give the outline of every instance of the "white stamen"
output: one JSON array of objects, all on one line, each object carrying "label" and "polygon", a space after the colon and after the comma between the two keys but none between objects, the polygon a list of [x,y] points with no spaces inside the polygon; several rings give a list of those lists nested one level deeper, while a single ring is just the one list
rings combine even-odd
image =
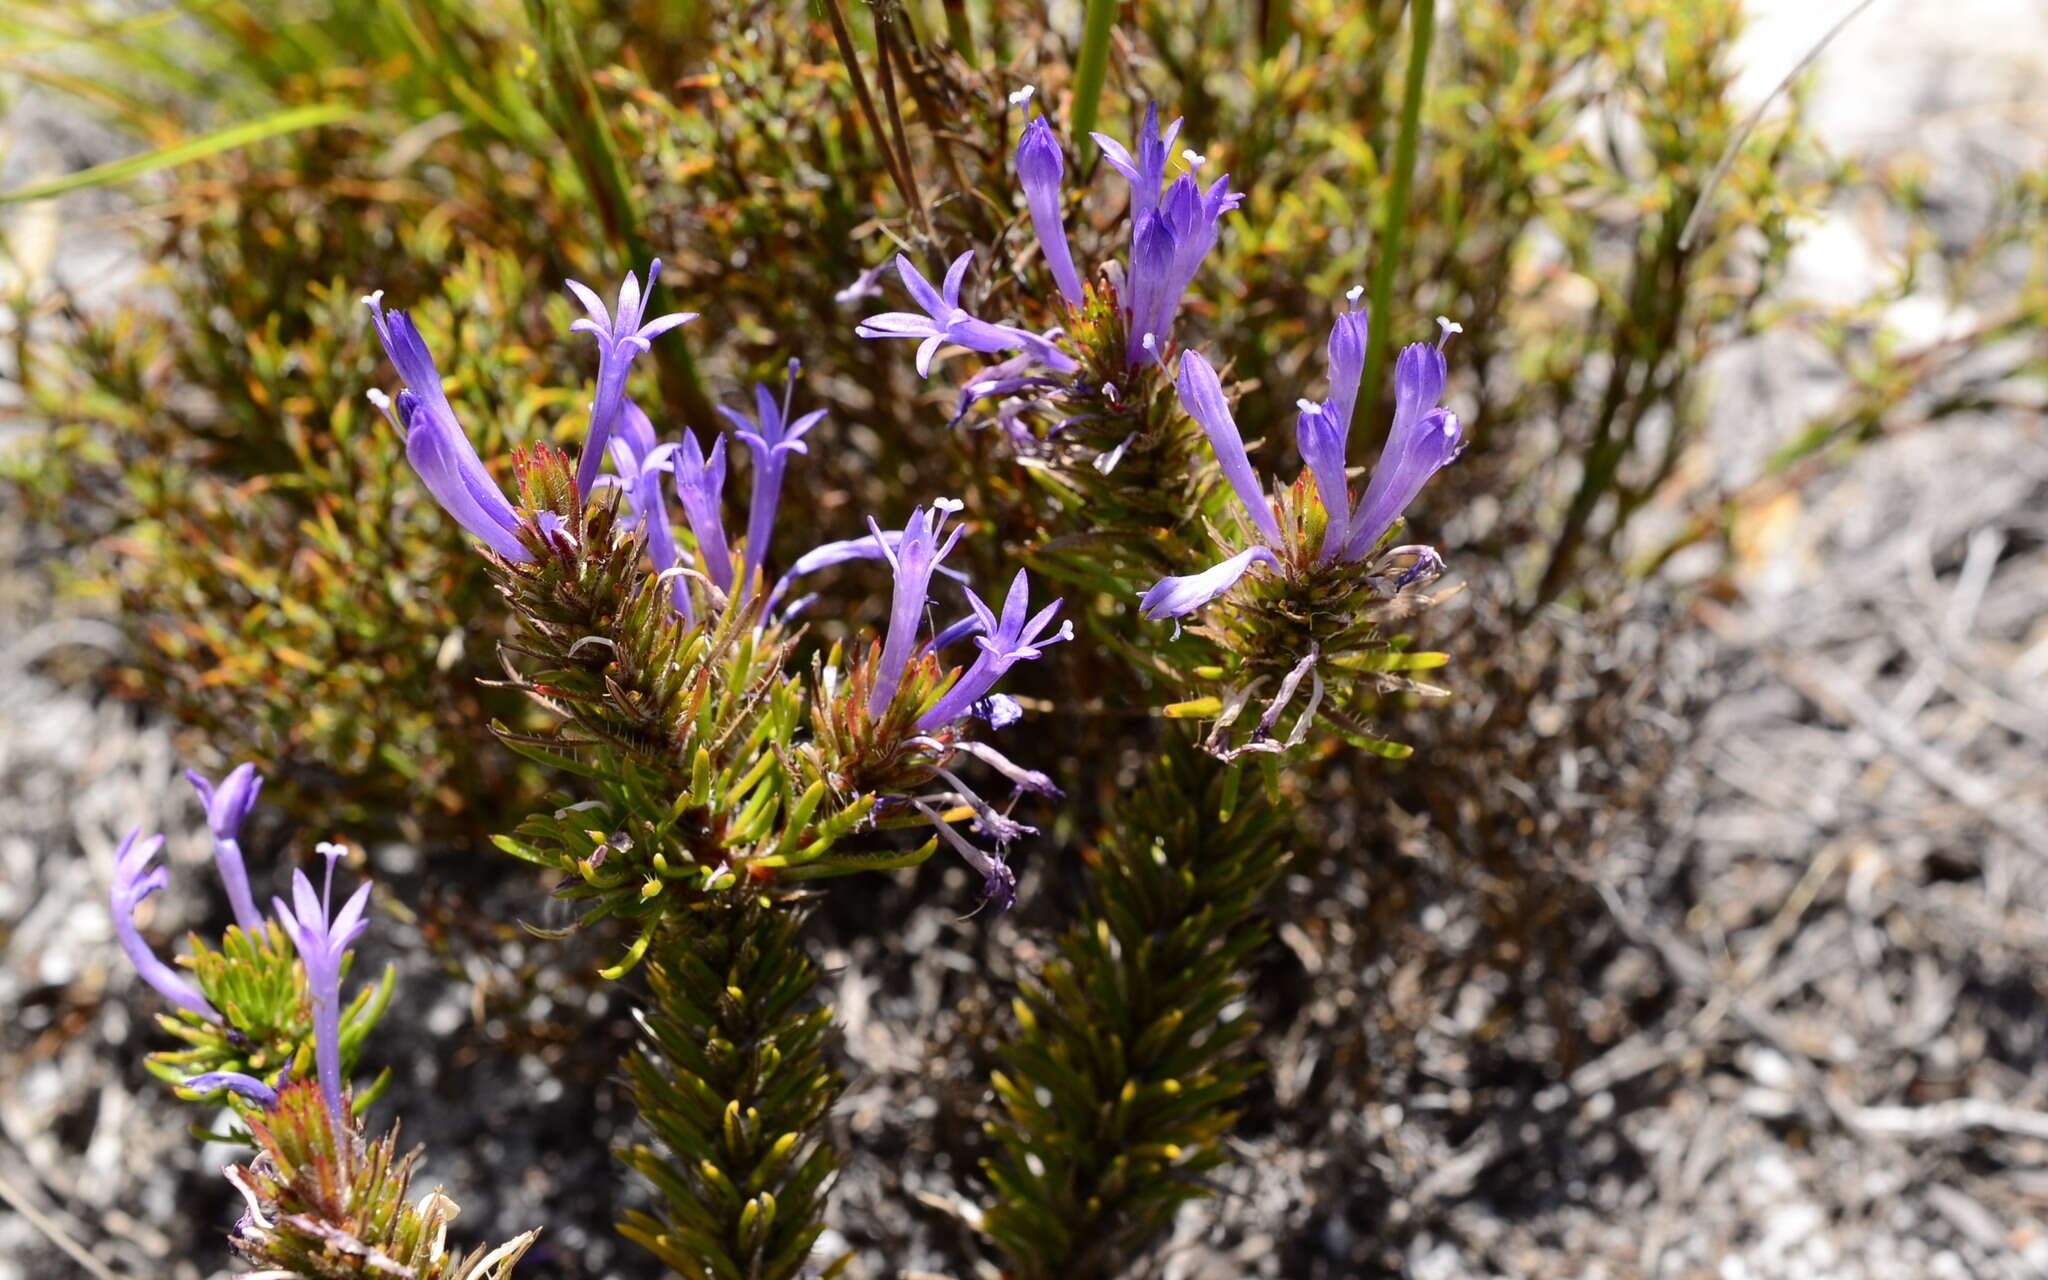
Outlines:
[{"label": "white stamen", "polygon": [[366,392],[366,397],[374,407],[387,414],[391,411],[391,399],[386,393],[379,389],[372,388]]},{"label": "white stamen", "polygon": [[1113,383],[1105,383],[1102,388],[1102,394],[1104,398],[1111,401],[1115,401],[1117,397],[1117,390]]},{"label": "white stamen", "polygon": [[1145,350],[1152,351],[1156,349],[1156,339],[1153,333],[1147,332],[1142,336],[1141,343]]},{"label": "white stamen", "polygon": [[1312,413],[1317,411],[1320,406],[1311,400],[1304,398],[1297,399],[1297,405],[1300,411],[1304,413]]},{"label": "white stamen", "polygon": [[1197,169],[1204,163],[1206,156],[1191,149],[1185,149],[1181,154],[1191,170]]},{"label": "white stamen", "polygon": [[1026,85],[1008,95],[1008,101],[1014,106],[1022,107],[1029,101],[1035,92],[1035,86]]},{"label": "white stamen", "polygon": [[1364,286],[1360,285],[1355,285],[1346,292],[1345,296],[1349,302],[1355,303],[1361,298],[1364,292]]},{"label": "white stamen", "polygon": [[1437,321],[1442,331],[1437,346],[1440,351],[1453,334],[1463,333],[1464,329],[1462,325],[1444,316],[1438,316]]},{"label": "white stamen", "polygon": [[380,289],[370,294],[364,296],[360,299],[363,304],[374,311],[381,307],[381,301],[384,291]]}]

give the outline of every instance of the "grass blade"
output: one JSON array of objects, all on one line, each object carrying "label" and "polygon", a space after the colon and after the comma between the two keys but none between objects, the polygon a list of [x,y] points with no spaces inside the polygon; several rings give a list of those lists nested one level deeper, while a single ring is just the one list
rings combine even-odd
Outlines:
[{"label": "grass blade", "polygon": [[116,160],[0,194],[0,205],[53,197],[84,188],[128,182],[143,175],[242,147],[282,134],[348,120],[360,114],[355,106],[343,103],[323,103],[288,109],[154,150]]}]

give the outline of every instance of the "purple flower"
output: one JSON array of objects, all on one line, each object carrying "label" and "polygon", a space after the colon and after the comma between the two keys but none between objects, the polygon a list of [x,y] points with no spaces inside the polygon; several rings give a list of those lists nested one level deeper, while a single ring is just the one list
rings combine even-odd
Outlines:
[{"label": "purple flower", "polygon": [[166,964],[143,941],[132,917],[141,901],[167,883],[168,873],[164,868],[150,865],[164,842],[161,834],[142,838],[139,826],[125,837],[116,850],[114,874],[110,895],[110,907],[117,939],[142,978],[175,1005],[190,1010],[211,1021],[222,1022],[222,1017],[193,982]]},{"label": "purple flower", "polygon": [[[1441,340],[1437,346],[1414,344],[1402,349],[1395,370],[1396,407],[1393,422],[1377,465],[1351,517],[1346,559],[1357,560],[1369,553],[1435,472],[1456,458],[1462,450],[1462,425],[1454,413],[1435,406],[1443,391],[1446,369]],[[1446,320],[1445,340],[1456,329]]]},{"label": "purple flower", "polygon": [[885,291],[878,282],[880,277],[887,269],[890,264],[885,262],[860,271],[851,284],[835,292],[834,301],[844,304],[855,302],[866,298],[883,296]]},{"label": "purple flower", "polygon": [[973,254],[970,249],[954,260],[937,291],[903,254],[895,260],[902,281],[924,313],[887,312],[868,317],[856,327],[856,335],[868,338],[921,338],[915,365],[921,377],[928,376],[933,355],[944,342],[985,353],[1027,348],[1050,366],[1071,372],[1076,363],[1043,337],[1022,329],[989,323],[970,316],[958,303],[959,292]]},{"label": "purple flower", "polygon": [[1083,288],[1075,268],[1063,222],[1061,200],[1064,160],[1062,150],[1045,117],[1037,116],[1025,127],[1015,152],[1015,165],[1042,253],[1064,298],[1077,308],[1083,301]]},{"label": "purple flower", "polygon": [[1132,366],[1163,357],[1178,308],[1204,257],[1214,245],[1221,216],[1239,206],[1243,195],[1229,191],[1227,173],[1204,189],[1193,176],[1203,158],[1191,151],[1182,153],[1190,166],[1162,193],[1167,154],[1181,127],[1179,119],[1160,131],[1156,104],[1150,104],[1139,134],[1136,158],[1116,140],[1098,132],[1091,135],[1103,149],[1107,163],[1126,178],[1131,188],[1132,247],[1124,291],[1127,333],[1127,363]]},{"label": "purple flower", "polygon": [[871,719],[880,719],[892,701],[905,667],[916,650],[918,632],[926,608],[931,575],[958,540],[962,531],[956,526],[941,543],[948,517],[962,508],[960,501],[942,498],[935,501],[930,509],[915,508],[902,533],[892,544],[870,516],[869,523],[874,540],[894,572],[894,588],[889,622],[867,709]]},{"label": "purple flower", "polygon": [[1326,404],[1335,420],[1348,437],[1368,346],[1369,313],[1357,304],[1363,288],[1355,285],[1345,296],[1353,305],[1351,310],[1338,312],[1327,343],[1330,387]]},{"label": "purple flower", "polygon": [[1199,352],[1187,351],[1181,358],[1177,384],[1183,405],[1208,436],[1220,466],[1261,536],[1277,546],[1284,539],[1253,469],[1213,368]]},{"label": "purple flower", "polygon": [[[821,544],[798,558],[777,582],[769,597],[770,609],[783,598],[797,578],[836,565],[856,560],[886,560],[896,549],[904,536],[902,530],[881,531],[879,543],[875,534]],[[968,579],[966,573],[940,565],[935,571],[964,584]],[[802,605],[800,601],[789,610],[793,613]]]},{"label": "purple flower", "polygon": [[1266,547],[1254,546],[1204,571],[1192,575],[1163,577],[1143,594],[1140,604],[1142,617],[1153,620],[1181,616],[1194,611],[1225,593],[1244,576],[1254,562],[1263,562],[1277,572],[1283,569],[1278,558]]},{"label": "purple flower", "polygon": [[[673,444],[655,444],[651,421],[630,399],[623,405],[618,428],[610,442],[615,474],[600,476],[598,483],[615,485],[624,491],[633,528],[645,528],[648,557],[658,574],[665,574],[676,567],[678,554],[666,498],[664,473],[674,470],[672,457],[678,447]],[[678,574],[670,584],[672,606],[688,623],[695,620],[686,582]]]},{"label": "purple flower", "polygon": [[752,419],[726,406],[718,406],[735,428],[734,435],[752,450],[754,470],[745,545],[742,591],[751,591],[755,574],[765,560],[772,536],[788,454],[808,452],[801,438],[825,416],[825,409],[814,410],[791,421],[789,413],[799,361],[790,359],[784,393],[779,404],[765,385],[755,384],[756,417]]},{"label": "purple flower", "polygon": [[651,261],[644,290],[638,278],[629,272],[618,291],[615,311],[608,311],[596,293],[581,283],[570,279],[565,283],[589,314],[571,324],[571,331],[591,332],[599,344],[600,361],[589,431],[579,463],[577,482],[579,493],[587,495],[594,489],[623,400],[626,378],[634,357],[650,349],[652,339],[695,318],[695,313],[670,313],[646,321],[645,311],[660,270],[660,260]]},{"label": "purple flower", "polygon": [[981,633],[975,638],[980,654],[949,690],[918,719],[918,730],[930,732],[968,713],[973,706],[984,699],[997,681],[1018,661],[1039,658],[1042,647],[1073,638],[1072,621],[1063,622],[1057,632],[1048,637],[1044,634],[1062,605],[1058,598],[1034,615],[1028,616],[1028,584],[1026,571],[1019,569],[1009,590],[999,619],[971,589],[965,593]]},{"label": "purple flower", "polygon": [[1138,153],[1136,159],[1118,140],[1099,132],[1092,132],[1090,136],[1103,150],[1106,162],[1129,182],[1131,189],[1131,215],[1134,221],[1156,208],[1168,151],[1179,132],[1182,121],[1176,118],[1161,134],[1156,103],[1148,103],[1146,114],[1137,139]]},{"label": "purple flower", "polygon": [[230,772],[217,786],[195,771],[187,770],[185,776],[199,794],[213,839],[217,869],[226,888],[237,924],[253,938],[260,930],[263,916],[254,903],[238,839],[239,828],[253,805],[264,781],[252,763],[244,763]]},{"label": "purple flower", "polygon": [[954,830],[936,810],[922,800],[913,799],[912,803],[931,823],[940,836],[964,858],[984,879],[980,897],[984,903],[994,902],[999,912],[1011,909],[1016,901],[1016,875],[1000,855],[979,849]]},{"label": "purple flower", "polygon": [[1299,402],[1296,438],[1299,451],[1313,478],[1328,518],[1317,562],[1324,563],[1334,558],[1345,545],[1349,508],[1345,469],[1346,431],[1330,407],[1304,400]]},{"label": "purple flower", "polygon": [[240,1072],[222,1070],[204,1073],[191,1077],[182,1082],[182,1087],[204,1093],[208,1093],[225,1088],[266,1109],[276,1105],[277,1089],[257,1078]]},{"label": "purple flower", "polygon": [[684,431],[681,448],[673,455],[678,495],[697,542],[704,569],[722,591],[729,591],[732,585],[731,557],[722,518],[722,493],[726,470],[725,436],[717,436],[708,458],[702,451],[693,432]]},{"label": "purple flower", "polygon": [[381,343],[405,385],[394,403],[375,390],[370,397],[405,437],[408,459],[438,503],[461,527],[508,560],[526,563],[534,558],[519,541],[517,512],[484,468],[479,456],[456,420],[440,384],[440,375],[429,352],[406,312],[382,310],[381,291],[365,298]]},{"label": "purple flower", "polygon": [[294,870],[292,906],[273,898],[273,911],[297,950],[305,970],[314,1013],[315,1052],[318,1077],[332,1119],[339,1132],[348,1128],[342,1095],[342,1075],[340,1051],[340,989],[343,961],[349,947],[368,925],[364,915],[371,886],[365,881],[336,914],[331,901],[334,866],[346,851],[339,845],[324,842],[317,849],[327,859],[324,886],[318,895],[303,870]]}]

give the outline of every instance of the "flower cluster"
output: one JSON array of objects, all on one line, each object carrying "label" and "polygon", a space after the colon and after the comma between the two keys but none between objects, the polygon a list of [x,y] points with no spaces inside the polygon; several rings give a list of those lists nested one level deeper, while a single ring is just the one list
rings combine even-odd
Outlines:
[{"label": "flower cluster", "polygon": [[[1328,341],[1330,389],[1326,401],[1298,400],[1296,442],[1323,513],[1322,533],[1312,546],[1290,544],[1251,464],[1214,367],[1196,350],[1181,356],[1176,382],[1182,405],[1207,436],[1220,469],[1236,495],[1250,528],[1262,541],[1246,546],[1215,566],[1193,575],[1164,577],[1143,594],[1141,612],[1153,620],[1186,615],[1224,594],[1258,564],[1282,573],[1312,573],[1336,564],[1355,564],[1373,555],[1428,479],[1462,452],[1462,426],[1456,414],[1438,405],[1445,383],[1444,345],[1459,326],[1443,318],[1438,344],[1417,343],[1403,348],[1396,362],[1394,416],[1377,465],[1356,504],[1351,503],[1347,479],[1347,444],[1364,358],[1367,318],[1363,310],[1340,312]],[[1412,561],[1395,583],[1402,586],[1442,567],[1433,549],[1415,546],[1395,549]],[[1307,526],[1298,524],[1293,537],[1304,537]]]},{"label": "flower cluster", "polygon": [[[346,852],[339,844],[323,844],[327,891],[317,896],[303,870],[294,872],[293,904],[272,898],[274,921],[257,911],[239,846],[240,830],[260,791],[263,779],[246,763],[215,784],[197,773],[186,774],[199,796],[214,845],[215,861],[236,921],[218,951],[196,940],[184,974],[163,961],[142,938],[134,917],[140,902],[169,882],[167,869],[153,864],[164,837],[132,830],[117,849],[109,902],[117,937],[141,978],[190,1017],[167,1025],[195,1048],[170,1057],[171,1077],[189,1093],[208,1095],[224,1090],[262,1108],[273,1105],[286,1071],[309,1044],[321,1087],[338,1132],[346,1128],[344,1039],[358,1039],[352,1029],[375,1017],[388,993],[388,976],[371,1009],[362,997],[345,1009],[341,991],[347,950],[366,925],[363,916],[371,886],[363,884],[338,914],[330,911],[334,865]],[[188,1065],[205,1065],[206,1071],[177,1070]]]},{"label": "flower cluster", "polygon": [[[1027,577],[1018,572],[999,612],[966,589],[966,616],[928,636],[923,629],[935,576],[966,577],[942,565],[962,533],[950,521],[961,505],[946,498],[916,509],[901,530],[884,530],[871,518],[869,536],[814,546],[771,581],[767,566],[786,468],[825,413],[794,408],[799,365],[792,359],[781,395],[757,384],[751,412],[721,406],[731,435],[750,452],[752,486],[743,533],[735,545],[725,522],[728,433],[717,434],[707,448],[691,430],[662,442],[650,417],[625,393],[626,367],[656,336],[690,318],[682,313],[643,318],[659,264],[648,271],[646,288],[629,276],[610,312],[586,286],[569,284],[590,315],[571,326],[599,338],[600,362],[588,434],[571,483],[535,486],[523,471],[528,508],[516,507],[490,477],[441,394],[435,362],[406,315],[367,298],[376,330],[406,385],[395,401],[372,393],[408,439],[409,455],[431,495],[493,554],[501,572],[534,588],[536,609],[552,583],[566,583],[608,549],[578,546],[589,500],[601,489],[617,489],[618,529],[635,538],[682,627],[710,626],[729,615],[777,647],[783,623],[810,604],[811,596],[789,598],[795,581],[826,566],[856,560],[882,560],[893,574],[892,604],[879,646],[855,663],[854,680],[826,682],[818,696],[846,702],[845,714],[827,714],[829,748],[812,753],[833,797],[871,794],[879,815],[938,814],[923,801],[960,805],[999,846],[1026,830],[977,796],[946,767],[956,752],[984,761],[1023,790],[1051,790],[1049,781],[966,739],[966,721],[975,715],[999,727],[1018,717],[1019,707],[994,689],[1009,669],[1072,634],[1069,624],[1055,628],[1058,600],[1031,612]],[[936,290],[905,260],[898,267],[925,313],[876,316],[876,332],[922,337],[921,364],[946,340],[988,351],[1019,349],[1052,369],[1074,364],[1045,336],[974,320],[956,305],[968,258],[962,257]],[[1008,904],[1015,881],[999,855],[976,851],[968,859],[984,877],[984,898]],[[974,652],[956,669],[941,665],[940,651],[972,639]],[[964,851],[973,848],[938,817],[942,837]],[[651,725],[615,733],[643,742]],[[736,848],[725,853],[729,865],[749,856]],[[672,520],[671,496],[682,508],[683,522]],[[948,788],[936,794],[921,789],[936,780]],[[562,689],[540,695],[560,705]],[[566,506],[547,496],[566,489]]]},{"label": "flower cluster", "polygon": [[[1178,119],[1162,128],[1156,105],[1149,106],[1133,150],[1105,133],[1092,133],[1108,165],[1128,182],[1130,237],[1126,262],[1107,264],[1099,293],[1112,304],[1122,336],[1121,364],[1126,370],[1166,361],[1173,326],[1188,287],[1216,240],[1222,217],[1239,206],[1242,194],[1230,191],[1228,173],[1205,184],[1196,176],[1205,158],[1191,149],[1181,151],[1182,171],[1168,181],[1169,154],[1182,126]],[[1093,367],[1060,347],[1061,329],[1044,334],[976,319],[958,304],[971,252],[954,259],[941,290],[934,290],[905,255],[895,259],[900,277],[925,314],[890,312],[868,317],[855,330],[862,337],[912,337],[921,339],[916,362],[920,376],[928,376],[933,355],[944,343],[983,353],[1014,351],[1021,353],[970,378],[962,393],[962,414],[975,400],[1027,391],[1059,399],[1080,395],[1116,400],[1115,386],[1073,380]],[[1025,127],[1015,154],[1015,167],[1041,251],[1070,315],[1080,315],[1091,295],[1075,267],[1063,213],[1064,153],[1047,120],[1037,115]]]}]

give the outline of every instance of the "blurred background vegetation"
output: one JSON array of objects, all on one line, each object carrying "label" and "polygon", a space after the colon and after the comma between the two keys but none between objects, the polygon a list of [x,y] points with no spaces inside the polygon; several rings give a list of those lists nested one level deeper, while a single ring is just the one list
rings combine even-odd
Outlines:
[{"label": "blurred background vegetation", "polygon": [[[839,291],[900,248],[926,263],[974,247],[978,312],[1041,321],[1043,281],[1008,170],[1020,114],[1007,95],[1029,84],[1068,136],[1085,100],[1082,8],[976,0],[819,4],[404,0],[55,6],[0,4],[8,68],[24,86],[121,135],[133,158],[80,173],[33,176],[0,197],[14,204],[96,184],[125,192],[145,282],[119,305],[53,290],[18,248],[12,346],[38,433],[3,457],[5,497],[62,538],[52,571],[119,621],[133,645],[109,682],[191,726],[192,759],[261,760],[277,802],[308,822],[464,851],[526,810],[538,786],[480,728],[526,712],[476,681],[494,674],[497,618],[480,563],[423,492],[363,392],[389,381],[356,299],[373,290],[421,313],[460,415],[487,459],[524,440],[575,441],[590,352],[568,333],[564,275],[599,286],[659,255],[667,306],[705,314],[641,363],[635,392],[663,429],[716,430],[710,405],[801,356],[804,401],[831,408],[791,486],[777,561],[937,493],[967,493],[987,565],[1018,551],[1002,498],[1018,483],[994,433],[949,428],[950,379],[918,383],[901,351],[860,342]],[[1414,184],[1395,254],[1379,243],[1402,86],[1402,5],[1392,0],[1098,3],[1107,12],[1098,126],[1125,136],[1148,97],[1187,120],[1182,137],[1248,195],[1197,287],[1183,340],[1235,365],[1245,430],[1275,465],[1295,396],[1314,393],[1330,312],[1391,256],[1394,342],[1426,339],[1440,313],[1465,324],[1451,351],[1451,396],[1474,445],[1410,514],[1471,587],[1446,626],[1457,698],[1427,713],[1390,709],[1414,766],[1331,756],[1291,811],[1305,855],[1281,912],[1311,928],[1363,878],[1373,948],[1420,947],[1425,969],[1496,966],[1571,1052],[1570,921],[1590,907],[1568,861],[1597,840],[1601,810],[1554,806],[1515,784],[1588,747],[1613,764],[1600,803],[1626,807],[1658,767],[1628,696],[1657,649],[1620,658],[1613,638],[1645,579],[1686,560],[1689,592],[1725,594],[1748,514],[1863,442],[1979,405],[2044,358],[2019,338],[2048,318],[2041,272],[1965,332],[1898,362],[1882,314],[1932,254],[1960,293],[1979,266],[2028,248],[2048,187],[2039,176],[2009,186],[1967,243],[1917,232],[1897,274],[1850,303],[1806,304],[1778,287],[1800,218],[1853,190],[1916,214],[1914,173],[1860,174],[1820,153],[1802,128],[1798,87],[1750,129],[1732,93],[1736,0],[1471,0],[1440,14]],[[1749,472],[1720,465],[1703,443],[1703,368],[1769,326],[1799,326],[1850,376],[1852,390]],[[1119,774],[1077,774],[1074,762],[1117,760],[1126,742],[1114,717],[1042,715],[1030,756],[1077,792],[1060,839],[1078,844]],[[1353,1105],[1397,1061],[1400,1018],[1431,1016],[1424,999],[1334,1051],[1318,1104]],[[830,630],[874,618],[873,581],[846,570],[812,613]],[[1422,926],[1422,903],[1469,895],[1485,925],[1460,951]],[[1099,197],[1075,237],[1082,261],[1106,259],[1120,224]],[[1033,675],[1043,689],[1094,683],[1079,645]],[[1435,857],[1390,813],[1431,815]],[[1041,879],[1056,920],[1064,882],[1049,855]],[[1096,148],[1079,143],[1069,173],[1097,170]]]}]

